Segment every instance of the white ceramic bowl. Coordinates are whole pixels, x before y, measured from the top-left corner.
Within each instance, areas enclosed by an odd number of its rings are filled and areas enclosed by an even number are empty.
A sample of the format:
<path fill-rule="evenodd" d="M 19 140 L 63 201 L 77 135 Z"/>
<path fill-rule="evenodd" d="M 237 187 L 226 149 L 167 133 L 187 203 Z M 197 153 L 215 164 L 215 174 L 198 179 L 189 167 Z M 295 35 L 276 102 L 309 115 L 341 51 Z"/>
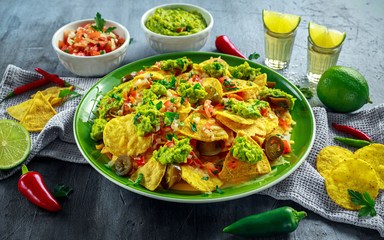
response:
<path fill-rule="evenodd" d="M 88 23 L 94 22 L 94 19 L 86 19 L 73 22 L 66 25 L 57 30 L 52 39 L 52 45 L 60 61 L 66 69 L 77 75 L 86 77 L 97 76 L 103 76 L 115 69 L 120 65 L 124 58 L 126 54 L 130 39 L 130 35 L 128 31 L 125 27 L 118 23 L 113 21 L 106 20 L 105 27 L 117 27 L 113 32 L 117 34 L 122 38 L 126 40 L 125 41 L 122 46 L 111 52 L 102 55 L 96 56 L 75 56 L 67 53 L 59 49 L 58 44 L 59 40 L 63 40 L 65 30 L 76 30 L 78 27 L 83 26 Z"/>
<path fill-rule="evenodd" d="M 212 15 L 206 10 L 200 7 L 194 5 L 188 4 L 165 4 L 153 8 L 149 10 L 142 16 L 141 21 L 141 27 L 148 42 L 151 47 L 156 51 L 160 53 L 180 52 L 187 51 L 198 51 L 204 46 L 208 39 L 214 22 Z M 189 35 L 183 36 L 168 36 L 155 33 L 149 30 L 145 25 L 149 17 L 150 16 L 154 15 L 157 8 L 169 9 L 173 9 L 180 8 L 187 11 L 191 11 L 195 10 L 201 13 L 207 24 L 207 27 L 203 30 L 197 33 Z"/>

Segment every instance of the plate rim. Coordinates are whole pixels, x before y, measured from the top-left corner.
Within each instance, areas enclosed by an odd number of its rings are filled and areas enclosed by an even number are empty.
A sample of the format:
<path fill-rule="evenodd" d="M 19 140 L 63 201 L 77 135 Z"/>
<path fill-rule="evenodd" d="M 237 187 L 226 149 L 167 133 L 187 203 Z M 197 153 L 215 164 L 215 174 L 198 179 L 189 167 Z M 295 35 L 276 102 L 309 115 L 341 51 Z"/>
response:
<path fill-rule="evenodd" d="M 195 52 L 179 52 L 156 55 L 140 59 L 124 65 L 114 70 L 103 77 L 89 88 L 89 89 L 81 100 L 74 115 L 73 122 L 73 132 L 76 144 L 81 153 L 88 163 L 105 178 L 117 185 L 127 190 L 149 198 L 171 202 L 184 203 L 212 203 L 233 200 L 246 197 L 267 189 L 281 182 L 289 176 L 301 166 L 308 156 L 314 144 L 316 135 L 316 123 L 314 113 L 308 101 L 299 89 L 293 84 L 279 73 L 268 67 L 252 61 L 238 57 L 226 54 L 214 52 Z M 83 150 L 79 142 L 76 131 L 77 127 L 76 120 L 78 116 L 80 107 L 86 97 L 94 87 L 114 73 L 131 64 L 137 64 L 137 62 L 150 60 L 154 58 L 164 57 L 178 55 L 203 55 L 205 54 L 215 56 L 224 56 L 228 58 L 233 58 L 249 62 L 267 68 L 273 72 L 286 82 L 291 87 L 296 90 L 296 93 L 301 96 L 309 110 L 311 120 L 311 124 L 313 127 L 312 136 L 305 152 L 301 158 L 287 171 L 285 172 L 279 177 L 271 182 L 252 190 L 227 196 L 210 198 L 192 199 L 185 194 L 186 198 L 180 198 L 172 196 L 166 196 L 160 195 L 155 192 L 149 193 L 126 185 L 114 179 L 106 174 L 89 159 Z"/>

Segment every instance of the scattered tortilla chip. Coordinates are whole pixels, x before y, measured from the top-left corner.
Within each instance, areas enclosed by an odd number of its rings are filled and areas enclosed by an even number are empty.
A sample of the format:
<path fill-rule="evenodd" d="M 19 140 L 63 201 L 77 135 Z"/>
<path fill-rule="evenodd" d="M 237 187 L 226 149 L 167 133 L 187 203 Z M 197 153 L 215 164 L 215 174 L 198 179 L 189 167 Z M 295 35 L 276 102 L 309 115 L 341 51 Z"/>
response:
<path fill-rule="evenodd" d="M 51 105 L 47 100 L 42 94 L 40 91 L 38 91 L 30 105 L 30 106 L 20 122 L 28 131 L 35 132 L 41 131 L 45 126 L 50 119 L 55 115 L 56 115 L 56 112 Z"/>
<path fill-rule="evenodd" d="M 133 122 L 134 114 L 129 114 L 122 117 L 114 118 L 107 123 L 104 130 L 103 135 L 104 144 L 112 154 L 118 156 L 122 155 L 135 156 L 145 152 L 150 146 L 151 141 L 151 137 L 142 137 L 137 135 Z"/>
<path fill-rule="evenodd" d="M 131 175 L 131 179 L 135 182 L 137 178 L 140 173 L 144 174 L 143 175 L 143 180 L 139 183 L 146 188 L 151 191 L 153 191 L 159 186 L 164 175 L 166 170 L 166 165 L 164 165 L 157 161 L 152 158 L 151 158 L 149 162 L 148 162 L 143 166 L 139 168 L 138 169 L 135 173 Z"/>
<path fill-rule="evenodd" d="M 73 86 L 65 87 L 59 87 L 55 86 L 46 89 L 42 91 L 41 92 L 48 101 L 49 102 L 50 102 L 52 106 L 56 106 L 62 103 L 63 99 L 64 98 L 59 98 L 60 91 L 63 90 L 67 89 L 72 90 L 73 88 Z M 33 98 L 34 98 L 35 94 L 30 97 Z"/>
<path fill-rule="evenodd" d="M 226 132 L 213 118 L 209 119 L 206 118 L 205 115 L 198 111 L 196 111 L 190 115 L 184 120 L 184 125 L 178 127 L 177 132 L 185 135 L 193 139 L 199 140 L 201 141 L 210 142 L 228 139 L 228 135 Z M 207 122 L 212 123 L 211 130 L 205 130 L 205 126 Z M 194 125 L 196 129 L 192 129 L 192 125 Z"/>
<path fill-rule="evenodd" d="M 367 146 L 366 146 L 357 150 L 353 155 L 352 157 L 357 158 L 359 158 L 365 161 L 371 165 L 375 171 L 377 175 L 379 182 L 379 187 L 380 189 L 384 189 L 384 145 L 380 144 L 372 144 Z"/>
<path fill-rule="evenodd" d="M 357 210 L 361 208 L 361 206 L 353 204 L 347 190 L 350 189 L 362 193 L 366 190 L 374 200 L 378 194 L 379 187 L 378 186 L 378 180 L 376 176 L 375 171 L 371 165 L 364 161 L 360 159 L 354 158 L 347 158 L 341 162 L 336 165 L 328 175 L 328 176 L 325 180 L 325 184 L 327 192 L 330 198 L 337 204 L 342 207 L 346 209 L 353 210 Z"/>
<path fill-rule="evenodd" d="M 215 190 L 216 186 L 221 187 L 224 183 L 218 178 L 209 174 L 209 170 L 205 168 L 201 168 L 195 167 L 188 165 L 183 164 L 182 166 L 181 164 L 182 174 L 182 179 L 188 183 L 193 187 L 202 192 L 210 192 Z"/>
<path fill-rule="evenodd" d="M 230 150 L 227 155 L 223 164 L 223 168 L 219 175 L 220 178 L 228 182 L 235 183 L 243 180 L 250 179 L 257 177 L 257 176 L 269 173 L 271 169 L 268 159 L 264 152 L 263 153 L 262 160 L 254 164 L 250 164 L 250 163 L 238 160 L 238 164 L 233 169 L 231 166 L 231 162 L 234 158 Z M 258 145 L 253 139 L 248 136 L 244 132 L 240 131 L 236 137 L 244 137 L 246 136 L 248 140 L 254 144 Z"/>
<path fill-rule="evenodd" d="M 317 169 L 321 176 L 325 177 L 326 179 L 328 175 L 335 166 L 340 162 L 352 156 L 353 154 L 352 152 L 344 148 L 336 146 L 329 146 L 324 148 L 319 152 L 319 153 L 316 160 L 316 165 Z"/>
<path fill-rule="evenodd" d="M 237 133 L 237 132 L 242 131 L 246 133 L 246 135 L 251 136 L 257 135 L 261 136 L 265 136 L 266 134 L 266 130 L 265 126 L 264 121 L 262 118 L 254 119 L 252 125 L 247 125 L 241 124 L 230 119 L 220 115 L 216 115 L 216 119 L 218 120 L 224 125 L 233 131 Z"/>
<path fill-rule="evenodd" d="M 7 108 L 7 112 L 15 119 L 19 121 L 21 121 L 25 114 L 28 110 L 34 100 L 32 99 L 30 99 L 26 101 L 14 106 Z"/>

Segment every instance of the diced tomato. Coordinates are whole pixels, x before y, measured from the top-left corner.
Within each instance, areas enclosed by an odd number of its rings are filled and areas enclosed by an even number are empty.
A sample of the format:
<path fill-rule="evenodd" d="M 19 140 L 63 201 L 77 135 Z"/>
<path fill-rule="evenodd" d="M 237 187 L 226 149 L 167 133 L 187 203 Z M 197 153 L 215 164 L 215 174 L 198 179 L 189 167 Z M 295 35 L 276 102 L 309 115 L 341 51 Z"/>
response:
<path fill-rule="evenodd" d="M 267 115 L 269 111 L 268 108 L 264 108 L 260 109 L 260 112 L 262 116 L 266 116 Z"/>
<path fill-rule="evenodd" d="M 88 33 L 89 38 L 94 39 L 99 38 L 101 34 L 101 32 L 97 31 L 93 31 L 95 32 Z"/>
<path fill-rule="evenodd" d="M 190 144 L 195 150 L 196 148 L 197 140 L 195 139 L 190 139 Z"/>
<path fill-rule="evenodd" d="M 200 75 L 193 75 L 192 80 L 194 82 L 199 82 L 202 86 L 202 81 L 200 77 L 198 76 Z"/>
<path fill-rule="evenodd" d="M 199 167 L 203 166 L 203 163 L 198 159 L 194 157 L 190 158 L 187 159 L 187 164 L 192 166 Z"/>
<path fill-rule="evenodd" d="M 130 96 L 135 98 L 136 96 L 137 98 L 137 91 L 134 90 L 129 92 L 131 93 L 129 94 Z"/>
<path fill-rule="evenodd" d="M 285 146 L 283 154 L 293 152 L 291 151 L 290 142 L 289 144 L 288 140 L 284 139 L 282 139 L 284 143 Z"/>
<path fill-rule="evenodd" d="M 185 103 L 189 103 L 189 99 L 186 97 L 185 96 L 184 101 Z"/>
<path fill-rule="evenodd" d="M 167 148 L 171 148 L 175 146 L 175 144 L 173 140 L 172 141 L 168 141 L 166 144 Z"/>
<path fill-rule="evenodd" d="M 240 101 L 244 101 L 244 99 L 237 94 L 233 93 L 234 94 L 228 94 L 227 97 L 229 98 L 233 98 Z"/>
<path fill-rule="evenodd" d="M 225 77 L 221 77 L 217 79 L 220 81 L 221 84 L 225 83 L 223 82 L 229 79 L 228 78 L 226 75 Z"/>
<path fill-rule="evenodd" d="M 144 156 L 138 156 L 140 157 L 135 157 L 134 160 L 138 166 L 142 166 L 145 165 L 145 160 Z"/>
<path fill-rule="evenodd" d="M 280 118 L 279 120 L 279 124 L 278 122 L 279 126 L 280 126 L 284 129 L 289 129 L 289 127 L 290 127 L 286 121 Z"/>
<path fill-rule="evenodd" d="M 213 125 L 213 123 L 209 122 L 207 122 L 204 127 L 205 129 L 210 130 L 211 130 L 211 128 Z"/>
<path fill-rule="evenodd" d="M 137 72 L 137 76 L 138 76 L 145 73 L 145 71 L 143 70 L 139 70 L 141 71 Z"/>
<path fill-rule="evenodd" d="M 238 166 L 239 162 L 239 160 L 235 158 L 232 158 L 231 161 L 228 162 L 228 166 L 232 168 L 236 168 Z"/>
<path fill-rule="evenodd" d="M 171 104 L 170 100 L 167 100 L 163 105 L 167 108 L 168 108 L 172 106 L 172 102 Z"/>
<path fill-rule="evenodd" d="M 206 100 L 204 103 L 203 107 L 200 108 L 200 110 L 207 118 L 211 118 L 213 114 L 214 110 L 214 108 L 211 104 L 211 101 L 210 100 Z"/>
<path fill-rule="evenodd" d="M 215 167 L 215 165 L 211 162 L 206 162 L 204 165 L 213 175 L 217 176 L 219 172 L 219 169 Z"/>
<path fill-rule="evenodd" d="M 218 110 L 225 109 L 225 105 L 223 101 L 221 102 L 215 106 L 216 110 Z"/>

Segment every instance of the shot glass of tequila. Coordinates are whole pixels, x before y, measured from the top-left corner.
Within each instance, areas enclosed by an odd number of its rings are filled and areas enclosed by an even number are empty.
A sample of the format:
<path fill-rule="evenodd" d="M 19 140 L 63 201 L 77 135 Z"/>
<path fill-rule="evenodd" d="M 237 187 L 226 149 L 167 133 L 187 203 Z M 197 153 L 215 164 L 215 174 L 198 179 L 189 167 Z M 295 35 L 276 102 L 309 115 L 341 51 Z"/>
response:
<path fill-rule="evenodd" d="M 265 64 L 269 67 L 273 69 L 282 69 L 287 67 L 289 63 L 293 47 L 296 34 L 296 29 L 302 19 L 298 16 L 287 14 L 283 14 L 271 11 L 263 10 L 264 36 L 265 34 Z"/>
<path fill-rule="evenodd" d="M 322 74 L 329 68 L 336 65 L 339 55 L 341 51 L 343 42 L 345 38 L 345 34 L 335 30 L 327 30 L 326 27 L 312 23 L 309 23 L 308 49 L 307 60 L 307 76 L 309 81 L 313 83 L 317 84 Z"/>

